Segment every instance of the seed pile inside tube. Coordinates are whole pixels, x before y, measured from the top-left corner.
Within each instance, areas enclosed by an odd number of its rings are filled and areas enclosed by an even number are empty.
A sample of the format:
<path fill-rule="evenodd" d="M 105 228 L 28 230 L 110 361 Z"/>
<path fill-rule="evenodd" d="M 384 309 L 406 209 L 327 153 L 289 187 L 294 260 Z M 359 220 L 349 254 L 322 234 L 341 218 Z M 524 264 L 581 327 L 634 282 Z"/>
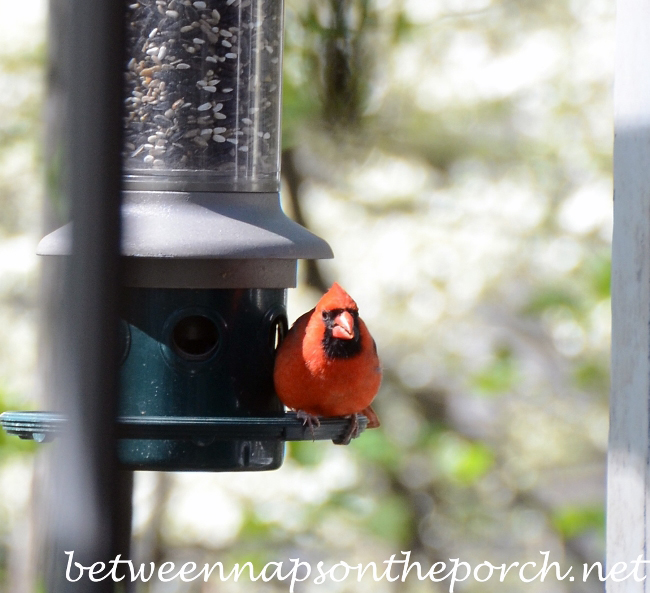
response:
<path fill-rule="evenodd" d="M 127 44 L 125 136 L 125 165 L 127 170 L 208 170 L 220 175 L 254 178 L 277 175 L 280 89 L 281 2 L 277 0 L 142 0 L 127 3 Z"/>

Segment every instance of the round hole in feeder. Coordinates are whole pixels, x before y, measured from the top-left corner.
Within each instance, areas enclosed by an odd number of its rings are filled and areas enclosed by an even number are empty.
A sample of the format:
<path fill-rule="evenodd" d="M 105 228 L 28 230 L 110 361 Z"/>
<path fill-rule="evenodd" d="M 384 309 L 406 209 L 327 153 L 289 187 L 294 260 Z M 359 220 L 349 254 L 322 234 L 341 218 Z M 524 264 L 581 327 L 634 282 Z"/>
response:
<path fill-rule="evenodd" d="M 172 341 L 174 349 L 179 356 L 187 360 L 196 361 L 200 361 L 207 360 L 216 350 L 219 344 L 219 332 L 214 322 L 207 317 L 200 315 L 190 315 L 179 320 L 174 327 L 172 334 Z"/>

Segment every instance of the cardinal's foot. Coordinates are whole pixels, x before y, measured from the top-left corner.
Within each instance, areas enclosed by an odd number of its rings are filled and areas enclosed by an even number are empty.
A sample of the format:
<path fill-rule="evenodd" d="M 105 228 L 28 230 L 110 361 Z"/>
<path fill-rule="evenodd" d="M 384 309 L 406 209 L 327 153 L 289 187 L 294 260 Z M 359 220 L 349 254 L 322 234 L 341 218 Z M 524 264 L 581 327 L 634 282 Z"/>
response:
<path fill-rule="evenodd" d="M 298 419 L 303 420 L 303 427 L 308 426 L 310 430 L 313 440 L 315 440 L 314 425 L 317 427 L 320 427 L 320 421 L 318 417 L 310 414 L 302 410 L 297 410 L 296 415 Z"/>
<path fill-rule="evenodd" d="M 356 414 L 349 415 L 350 422 L 345 432 L 338 439 L 333 439 L 333 443 L 339 445 L 348 445 L 352 439 L 358 437 L 360 433 L 360 427 L 358 419 Z"/>

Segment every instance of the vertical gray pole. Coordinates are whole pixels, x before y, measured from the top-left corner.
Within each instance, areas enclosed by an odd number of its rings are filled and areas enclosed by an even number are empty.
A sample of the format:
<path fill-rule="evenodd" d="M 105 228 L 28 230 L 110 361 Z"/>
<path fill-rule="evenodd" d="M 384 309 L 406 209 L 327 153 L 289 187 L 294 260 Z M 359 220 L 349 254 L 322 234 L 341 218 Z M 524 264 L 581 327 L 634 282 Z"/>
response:
<path fill-rule="evenodd" d="M 61 156 L 55 163 L 58 186 L 48 188 L 56 197 L 57 191 L 67 199 L 73 224 L 73 250 L 63 273 L 61 330 L 53 345 L 60 350 L 50 386 L 55 400 L 69 419 L 69 430 L 56 446 L 50 504 L 52 510 L 46 534 L 48 545 L 44 579 L 47 593 L 110 592 L 115 586 L 111 578 L 94 584 L 85 578 L 73 584 L 66 579 L 67 552 L 74 551 L 74 561 L 87 566 L 99 561 L 106 562 L 120 552 L 127 553 L 130 522 L 130 493 L 132 476 L 120 472 L 116 463 L 114 432 L 118 386 L 118 331 L 122 98 L 124 4 L 119 0 L 50 0 L 52 60 L 50 67 L 51 115 L 60 133 L 56 147 L 49 150 Z"/>
<path fill-rule="evenodd" d="M 631 563 L 641 555 L 648 560 L 647 547 L 650 523 L 649 505 L 650 363 L 650 66 L 648 60 L 650 53 L 650 4 L 644 0 L 619 0 L 617 4 L 617 49 L 615 78 L 614 221 L 612 276 L 612 386 L 610 410 L 610 435 L 608 463 L 607 540 L 607 564 L 610 569 L 618 562 L 626 562 L 629 567 L 625 574 L 632 571 Z M 650 590 L 649 578 L 642 581 L 632 577 L 619 581 L 608 580 L 606 587 L 609 593 L 640 593 Z M 650 571 L 642 564 L 638 572 L 639 579 Z"/>

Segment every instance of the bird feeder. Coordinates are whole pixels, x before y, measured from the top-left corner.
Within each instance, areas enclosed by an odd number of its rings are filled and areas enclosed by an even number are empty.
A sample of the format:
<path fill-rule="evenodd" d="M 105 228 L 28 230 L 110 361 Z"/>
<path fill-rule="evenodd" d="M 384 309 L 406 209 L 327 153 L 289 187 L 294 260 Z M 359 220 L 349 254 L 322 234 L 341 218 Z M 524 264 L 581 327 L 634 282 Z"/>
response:
<path fill-rule="evenodd" d="M 121 327 L 121 388 L 118 424 L 118 454 L 122 465 L 130 469 L 235 471 L 275 469 L 283 463 L 283 440 L 313 438 L 292 415 L 287 415 L 274 392 L 272 375 L 275 349 L 287 329 L 286 289 L 296 285 L 296 259 L 331 258 L 329 245 L 285 216 L 279 201 L 282 30 L 283 0 L 142 0 L 126 4 L 126 59 L 124 83 L 122 234 L 124 293 Z M 66 419 L 53 413 L 5 413 L 2 418 L 5 429 L 26 438 L 45 439 L 63 429 Z M 71 251 L 71 222 L 42 239 L 37 253 L 47 256 L 67 256 Z M 348 426 L 345 419 L 328 419 L 314 432 L 314 438 L 336 438 Z"/>

